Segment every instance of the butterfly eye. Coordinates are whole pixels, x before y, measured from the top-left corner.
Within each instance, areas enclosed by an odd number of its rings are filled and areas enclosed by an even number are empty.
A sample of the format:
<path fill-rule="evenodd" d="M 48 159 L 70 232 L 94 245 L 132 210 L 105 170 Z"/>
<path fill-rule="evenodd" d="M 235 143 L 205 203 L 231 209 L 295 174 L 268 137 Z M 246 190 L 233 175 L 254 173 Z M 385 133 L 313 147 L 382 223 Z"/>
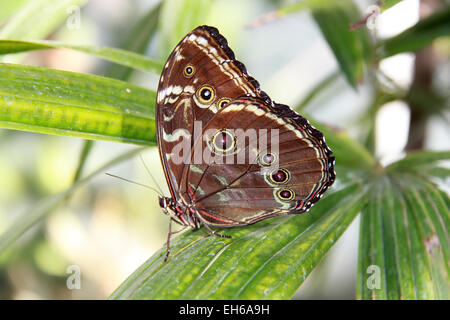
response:
<path fill-rule="evenodd" d="M 219 108 L 221 108 L 226 107 L 224 106 L 231 102 L 231 99 L 227 98 L 221 98 L 218 102 L 217 104 Z"/>
<path fill-rule="evenodd" d="M 214 151 L 218 151 L 222 153 L 226 153 L 234 149 L 236 145 L 235 137 L 229 131 L 225 130 L 219 130 L 213 137 L 211 141 L 213 146 Z"/>
<path fill-rule="evenodd" d="M 284 188 L 277 191 L 277 197 L 284 201 L 288 201 L 294 199 L 295 195 L 295 192 L 292 190 L 288 188 Z"/>
<path fill-rule="evenodd" d="M 183 71 L 183 75 L 188 78 L 192 77 L 195 71 L 195 67 L 191 65 L 187 65 L 184 69 Z"/>
<path fill-rule="evenodd" d="M 276 162 L 277 160 L 277 155 L 274 153 L 269 153 L 271 152 L 260 155 L 259 160 L 260 165 L 266 166 L 270 166 Z"/>
<path fill-rule="evenodd" d="M 208 85 L 204 85 L 197 90 L 197 97 L 202 104 L 207 104 L 213 101 L 215 97 L 215 91 L 212 87 Z"/>
<path fill-rule="evenodd" d="M 277 170 L 273 170 L 269 176 L 270 180 L 274 183 L 277 184 L 283 184 L 289 181 L 290 177 L 289 171 L 285 169 L 275 169 Z"/>

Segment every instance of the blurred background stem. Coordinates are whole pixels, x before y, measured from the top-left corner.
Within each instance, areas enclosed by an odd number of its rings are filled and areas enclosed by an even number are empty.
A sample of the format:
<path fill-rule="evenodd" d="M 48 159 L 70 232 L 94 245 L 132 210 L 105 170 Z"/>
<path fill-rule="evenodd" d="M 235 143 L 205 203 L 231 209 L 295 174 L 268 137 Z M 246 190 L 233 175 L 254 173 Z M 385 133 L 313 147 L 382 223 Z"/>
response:
<path fill-rule="evenodd" d="M 413 81 L 408 96 L 411 97 L 417 91 L 428 93 L 432 90 L 432 82 L 437 60 L 432 43 L 431 45 L 424 48 L 416 52 L 415 57 Z M 406 151 L 422 150 L 425 142 L 427 120 L 433 109 L 433 106 L 424 106 L 415 99 L 408 99 L 408 102 L 411 113 L 410 120 L 410 126 L 408 140 L 406 147 Z M 423 19 L 429 16 L 444 5 L 444 1 L 440 0 L 420 0 L 419 13 L 420 19 Z"/>

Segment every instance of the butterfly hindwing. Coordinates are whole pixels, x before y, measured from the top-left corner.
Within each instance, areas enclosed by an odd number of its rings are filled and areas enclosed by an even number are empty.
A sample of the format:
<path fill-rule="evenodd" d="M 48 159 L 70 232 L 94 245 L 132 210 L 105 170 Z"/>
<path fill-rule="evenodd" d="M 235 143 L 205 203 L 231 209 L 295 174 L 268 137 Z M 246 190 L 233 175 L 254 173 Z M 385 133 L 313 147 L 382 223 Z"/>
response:
<path fill-rule="evenodd" d="M 334 160 L 331 156 L 331 151 L 323 143 L 320 134 L 306 121 L 293 118 L 286 118 L 280 115 L 284 107 L 269 107 L 261 99 L 251 98 L 241 98 L 234 101 L 217 113 L 204 129 L 203 134 L 194 144 L 194 150 L 209 150 L 215 161 L 204 161 L 198 164 L 192 164 L 183 177 L 183 184 L 186 188 L 180 190 L 187 201 L 192 201 L 203 217 L 209 224 L 217 226 L 227 226 L 248 224 L 273 216 L 305 212 L 317 201 L 334 180 Z M 235 150 L 221 153 L 221 144 L 214 148 L 214 132 L 224 132 L 230 139 L 234 136 Z M 264 143 L 251 143 L 264 139 Z M 211 131 L 210 135 L 205 133 Z"/>

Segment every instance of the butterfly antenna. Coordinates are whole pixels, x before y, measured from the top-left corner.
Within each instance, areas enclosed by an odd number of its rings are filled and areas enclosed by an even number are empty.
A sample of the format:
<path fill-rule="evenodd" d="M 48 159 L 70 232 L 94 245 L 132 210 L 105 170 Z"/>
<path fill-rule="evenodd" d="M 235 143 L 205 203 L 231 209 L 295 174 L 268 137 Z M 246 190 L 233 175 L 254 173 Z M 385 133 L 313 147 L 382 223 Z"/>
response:
<path fill-rule="evenodd" d="M 163 192 L 158 183 L 154 177 L 151 173 L 151 171 L 150 171 L 145 163 L 144 158 L 143 160 L 142 154 L 139 154 L 140 156 L 141 161 L 144 167 L 152 180 L 152 181 L 158 189 L 162 195 L 163 193 Z"/>
<path fill-rule="evenodd" d="M 145 187 L 155 192 L 161 197 L 163 197 L 162 193 L 161 193 L 156 189 L 150 186 L 145 185 L 122 177 L 108 173 L 105 173 L 106 175 L 128 182 L 141 186 Z"/>

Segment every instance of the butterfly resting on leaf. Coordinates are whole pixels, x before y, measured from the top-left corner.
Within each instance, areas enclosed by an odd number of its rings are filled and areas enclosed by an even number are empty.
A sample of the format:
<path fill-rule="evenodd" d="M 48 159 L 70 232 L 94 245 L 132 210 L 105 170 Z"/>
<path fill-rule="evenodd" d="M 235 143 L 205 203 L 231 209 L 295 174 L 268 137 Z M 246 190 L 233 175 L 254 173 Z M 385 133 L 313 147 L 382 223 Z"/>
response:
<path fill-rule="evenodd" d="M 186 227 L 199 228 L 204 225 L 211 234 L 223 237 L 228 237 L 215 232 L 211 227 L 228 227 L 248 225 L 268 218 L 306 212 L 318 201 L 335 180 L 334 159 L 322 133 L 310 125 L 308 121 L 287 106 L 273 102 L 265 92 L 261 90 L 257 81 L 247 74 L 245 66 L 236 59 L 226 40 L 214 27 L 200 26 L 185 36 L 170 54 L 160 78 L 157 95 L 156 116 L 157 138 L 160 156 L 171 196 L 158 198 L 163 211 L 171 216 L 171 220 Z M 166 261 L 170 251 L 170 237 L 173 233 L 170 226 L 168 238 Z"/>

